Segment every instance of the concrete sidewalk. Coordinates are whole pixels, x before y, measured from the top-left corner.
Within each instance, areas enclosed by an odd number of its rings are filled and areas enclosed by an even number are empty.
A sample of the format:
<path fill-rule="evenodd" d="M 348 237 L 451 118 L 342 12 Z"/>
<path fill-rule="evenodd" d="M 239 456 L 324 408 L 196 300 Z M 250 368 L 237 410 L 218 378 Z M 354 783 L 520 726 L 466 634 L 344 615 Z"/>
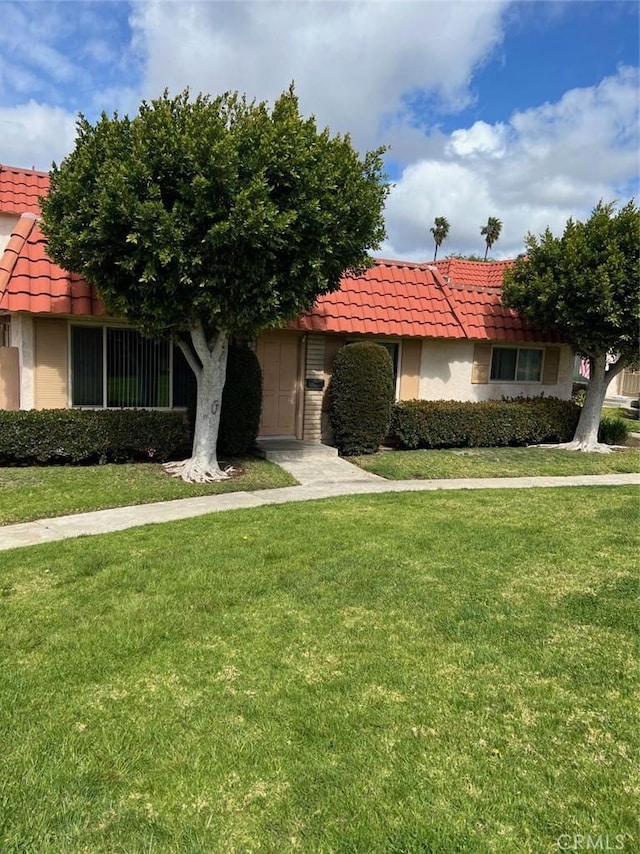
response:
<path fill-rule="evenodd" d="M 389 481 L 366 472 L 336 457 L 317 459 L 280 460 L 278 464 L 291 473 L 299 482 L 298 486 L 249 492 L 239 492 L 168 501 L 159 503 L 131 506 L 23 523 L 0 527 L 0 551 L 75 537 L 112 532 L 143 525 L 161 523 L 234 509 L 239 509 L 349 495 L 443 490 L 527 488 L 542 487 L 640 485 L 640 474 L 620 474 L 561 477 L 530 477 Z"/>

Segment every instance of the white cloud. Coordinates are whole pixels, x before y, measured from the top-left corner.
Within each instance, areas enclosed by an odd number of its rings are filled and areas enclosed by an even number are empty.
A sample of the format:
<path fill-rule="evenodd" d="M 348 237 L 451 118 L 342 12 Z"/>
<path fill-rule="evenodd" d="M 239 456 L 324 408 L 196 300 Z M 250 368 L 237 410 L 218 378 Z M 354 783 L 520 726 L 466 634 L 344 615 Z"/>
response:
<path fill-rule="evenodd" d="M 48 170 L 54 160 L 58 162 L 72 149 L 75 137 L 75 117 L 61 108 L 53 107 L 32 100 L 25 104 L 14 107 L 0 108 L 0 160 L 3 164 Z"/>
<path fill-rule="evenodd" d="M 136 2 L 131 22 L 136 34 L 136 45 L 146 58 L 147 68 L 144 88 L 146 97 L 156 97 L 167 85 L 174 92 L 187 86 L 214 94 L 234 89 L 272 101 L 294 79 L 303 112 L 315 114 L 321 126 L 328 125 L 335 131 L 350 131 L 357 144 L 367 148 L 379 143 L 384 122 L 405 112 L 404 96 L 426 91 L 452 110 L 470 101 L 468 88 L 474 69 L 484 61 L 502 38 L 501 16 L 508 0 L 469 3 L 449 2 L 398 2 L 394 0 L 364 0 L 360 2 L 301 2 L 185 3 Z"/>
<path fill-rule="evenodd" d="M 451 226 L 450 237 L 439 252 L 481 253 L 485 247 L 479 230 L 489 216 L 496 216 L 503 221 L 502 235 L 491 251 L 495 257 L 510 257 L 522 251 L 524 235 L 530 231 L 537 234 L 549 226 L 554 233 L 560 233 L 568 217 L 584 218 L 599 200 L 625 199 L 631 185 L 637 191 L 639 168 L 638 121 L 639 69 L 621 68 L 617 74 L 604 80 L 597 86 L 569 91 L 556 103 L 514 113 L 508 123 L 490 126 L 482 122 L 454 131 L 448 140 L 440 135 L 426 156 L 406 167 L 387 203 L 388 242 L 383 250 L 388 254 L 422 260 L 432 257 L 433 245 L 429 230 L 436 216 L 446 216 Z"/>
<path fill-rule="evenodd" d="M 446 149 L 447 154 L 462 157 L 482 157 L 501 158 L 505 153 L 507 140 L 506 135 L 506 128 L 502 123 L 492 126 L 482 121 L 478 121 L 469 129 L 459 129 L 453 132 Z"/>

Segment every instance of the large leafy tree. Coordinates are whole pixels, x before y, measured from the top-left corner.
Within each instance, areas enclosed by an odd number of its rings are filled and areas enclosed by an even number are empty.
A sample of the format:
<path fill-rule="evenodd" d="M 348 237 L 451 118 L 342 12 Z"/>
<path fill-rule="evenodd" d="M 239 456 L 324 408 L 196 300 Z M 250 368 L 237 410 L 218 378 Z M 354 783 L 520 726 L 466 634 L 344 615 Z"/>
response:
<path fill-rule="evenodd" d="M 112 314 L 130 320 L 145 334 L 156 337 L 174 336 L 198 380 L 195 434 L 191 458 L 168 466 L 171 472 L 193 482 L 224 478 L 215 455 L 229 336 L 254 336 L 261 328 L 277 326 L 310 307 L 318 295 L 338 289 L 342 273 L 369 266 L 368 248 L 376 248 L 384 237 L 383 206 L 388 190 L 382 171 L 382 149 L 359 156 L 347 136 L 333 136 L 301 116 L 293 86 L 270 107 L 230 93 L 214 98 L 202 94 L 191 100 L 188 92 L 143 103 L 134 118 L 104 115 L 93 125 L 80 116 L 75 150 L 51 172 L 51 191 L 43 203 L 43 225 L 51 258 L 69 270 L 81 274 L 94 285 Z"/>
<path fill-rule="evenodd" d="M 435 246 L 434 257 L 434 262 L 436 261 L 438 249 L 447 238 L 449 233 L 450 227 L 448 220 L 444 217 L 435 217 L 434 224 L 430 229 L 432 235 L 434 239 Z"/>
<path fill-rule="evenodd" d="M 490 216 L 485 226 L 481 227 L 481 235 L 485 237 L 485 242 L 486 246 L 485 251 L 484 258 L 485 262 L 489 251 L 500 236 L 502 228 L 502 223 L 499 218 Z"/>
<path fill-rule="evenodd" d="M 526 256 L 520 257 L 504 277 L 503 301 L 542 329 L 559 331 L 578 353 L 589 360 L 590 374 L 586 397 L 574 438 L 566 447 L 579 450 L 609 450 L 598 443 L 597 438 L 603 402 L 610 382 L 620 371 L 638 360 L 640 312 L 640 212 L 632 200 L 618 210 L 611 204 L 598 204 L 586 222 L 568 220 L 562 237 L 556 239 L 548 229 L 538 238 L 530 234 L 526 238 Z"/>

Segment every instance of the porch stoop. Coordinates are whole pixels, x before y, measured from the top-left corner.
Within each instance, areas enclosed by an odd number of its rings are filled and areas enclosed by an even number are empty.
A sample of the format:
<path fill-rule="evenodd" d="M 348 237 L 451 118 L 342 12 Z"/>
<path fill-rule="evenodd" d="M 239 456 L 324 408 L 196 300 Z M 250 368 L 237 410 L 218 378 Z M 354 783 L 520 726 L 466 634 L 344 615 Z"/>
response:
<path fill-rule="evenodd" d="M 291 438 L 266 437 L 257 439 L 258 454 L 264 458 L 275 463 L 293 461 L 329 459 L 336 458 L 338 454 L 338 449 L 318 442 L 300 440 Z"/>

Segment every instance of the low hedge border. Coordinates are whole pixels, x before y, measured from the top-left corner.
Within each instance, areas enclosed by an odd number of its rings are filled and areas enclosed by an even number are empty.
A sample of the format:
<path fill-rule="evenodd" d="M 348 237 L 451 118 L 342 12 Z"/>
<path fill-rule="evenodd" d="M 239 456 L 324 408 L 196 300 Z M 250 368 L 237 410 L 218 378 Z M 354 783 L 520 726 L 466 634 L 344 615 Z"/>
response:
<path fill-rule="evenodd" d="M 391 438 L 398 446 L 408 449 L 424 448 L 483 447 L 511 446 L 570 441 L 575 431 L 581 408 L 573 402 L 554 398 L 519 399 L 477 402 L 433 401 L 415 400 L 399 403 L 394 406 L 390 427 Z"/>
<path fill-rule="evenodd" d="M 42 464 L 87 464 L 149 460 L 165 461 L 189 453 L 190 443 L 188 422 L 184 413 L 141 410 L 55 410 L 0 411 L 0 465 L 8 466 Z"/>

